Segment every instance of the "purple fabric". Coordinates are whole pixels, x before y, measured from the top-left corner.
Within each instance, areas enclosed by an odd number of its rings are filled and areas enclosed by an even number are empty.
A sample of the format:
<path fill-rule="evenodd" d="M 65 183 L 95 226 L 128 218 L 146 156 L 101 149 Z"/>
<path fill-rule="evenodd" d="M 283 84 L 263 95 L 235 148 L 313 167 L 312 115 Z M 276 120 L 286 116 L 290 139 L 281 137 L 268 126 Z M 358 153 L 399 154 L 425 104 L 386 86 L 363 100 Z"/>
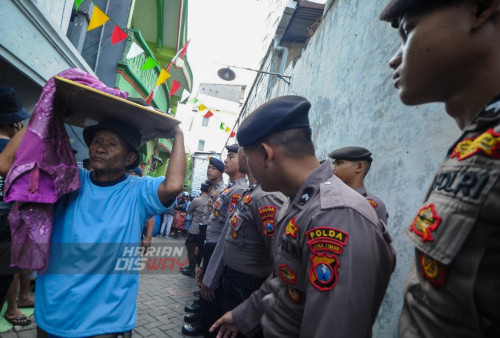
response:
<path fill-rule="evenodd" d="M 26 132 L 16 154 L 13 164 L 6 178 L 4 196 L 6 202 L 15 201 L 14 205 L 9 214 L 9 219 L 12 236 L 11 266 L 44 272 L 48 265 L 50 238 L 52 232 L 53 216 L 53 205 L 62 195 L 78 190 L 80 186 L 79 173 L 69 140 L 64 127 L 64 117 L 59 110 L 54 111 L 53 106 L 55 91 L 55 81 L 52 77 L 45 86 L 32 114 L 28 124 Z M 128 93 L 108 87 L 91 75 L 78 69 L 68 69 L 57 75 L 122 98 L 128 98 Z"/>

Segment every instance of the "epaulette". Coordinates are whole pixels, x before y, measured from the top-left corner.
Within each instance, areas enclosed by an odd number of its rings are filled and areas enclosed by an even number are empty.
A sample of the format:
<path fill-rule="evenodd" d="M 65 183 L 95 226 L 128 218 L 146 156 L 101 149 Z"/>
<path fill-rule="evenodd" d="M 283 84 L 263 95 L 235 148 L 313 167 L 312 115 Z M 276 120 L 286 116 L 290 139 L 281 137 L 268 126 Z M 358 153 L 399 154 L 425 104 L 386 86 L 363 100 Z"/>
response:
<path fill-rule="evenodd" d="M 328 180 L 320 184 L 320 201 L 321 209 L 323 210 L 335 208 L 349 208 L 353 209 L 375 224 L 379 223 L 378 219 L 374 210 L 368 203 L 364 197 L 349 187 L 333 174 Z"/>

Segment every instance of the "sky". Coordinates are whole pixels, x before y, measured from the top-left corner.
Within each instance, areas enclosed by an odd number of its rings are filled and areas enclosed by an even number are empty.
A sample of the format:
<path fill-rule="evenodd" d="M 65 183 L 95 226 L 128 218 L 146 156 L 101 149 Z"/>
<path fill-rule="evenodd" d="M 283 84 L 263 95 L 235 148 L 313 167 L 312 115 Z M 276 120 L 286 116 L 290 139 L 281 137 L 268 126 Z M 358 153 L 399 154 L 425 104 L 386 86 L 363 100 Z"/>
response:
<path fill-rule="evenodd" d="M 234 69 L 237 78 L 230 82 L 221 80 L 217 75 L 217 70 L 228 65 L 258 69 L 270 43 L 275 31 L 270 13 L 284 2 L 276 0 L 190 0 L 188 15 L 188 36 L 190 43 L 187 54 L 191 68 L 193 72 L 194 82 L 192 95 L 196 95 L 200 83 L 246 84 L 249 89 L 256 74 L 251 71 Z"/>

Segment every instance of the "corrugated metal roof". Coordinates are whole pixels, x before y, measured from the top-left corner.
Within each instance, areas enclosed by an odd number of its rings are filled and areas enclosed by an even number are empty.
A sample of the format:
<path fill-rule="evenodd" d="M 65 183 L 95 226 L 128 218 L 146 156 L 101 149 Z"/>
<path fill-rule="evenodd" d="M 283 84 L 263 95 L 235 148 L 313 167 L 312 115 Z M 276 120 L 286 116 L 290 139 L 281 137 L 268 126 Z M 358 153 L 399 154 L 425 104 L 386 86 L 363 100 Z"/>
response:
<path fill-rule="evenodd" d="M 285 10 L 276 35 L 279 37 L 280 27 L 283 31 L 282 24 L 288 21 L 280 40 L 280 43 L 287 42 L 305 42 L 312 34 L 311 27 L 321 19 L 324 9 L 324 4 L 320 4 L 301 0 L 297 1 L 295 9 L 291 15 L 289 6 Z"/>

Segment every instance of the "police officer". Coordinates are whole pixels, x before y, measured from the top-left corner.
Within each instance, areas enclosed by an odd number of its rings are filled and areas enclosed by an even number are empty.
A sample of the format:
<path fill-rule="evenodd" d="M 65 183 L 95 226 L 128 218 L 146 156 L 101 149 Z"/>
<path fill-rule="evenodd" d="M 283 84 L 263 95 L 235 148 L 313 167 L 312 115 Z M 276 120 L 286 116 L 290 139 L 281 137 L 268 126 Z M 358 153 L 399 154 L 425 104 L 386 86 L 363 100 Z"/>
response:
<path fill-rule="evenodd" d="M 415 249 L 415 258 L 405 287 L 404 302 L 398 330 L 400 337 L 500 337 L 500 233 L 499 220 L 500 198 L 500 33 L 500 0 L 453 0 L 445 1 L 423 0 L 418 1 L 394 0 L 382 12 L 381 19 L 390 22 L 397 28 L 402 39 L 402 46 L 389 63 L 394 72 L 394 84 L 403 103 L 413 105 L 435 102 L 444 102 L 446 111 L 456 122 L 463 133 L 450 148 L 429 189 L 423 203 L 405 232 Z"/>
<path fill-rule="evenodd" d="M 239 170 L 247 174 L 250 186 L 243 194 L 236 206 L 233 214 L 226 222 L 222 237 L 219 240 L 206 272 L 203 282 L 208 288 L 215 289 L 219 279 L 223 276 L 223 312 L 230 311 L 250 296 L 253 291 L 257 290 L 273 270 L 271 251 L 271 246 L 276 230 L 276 216 L 285 200 L 285 196 L 278 192 L 264 192 L 248 169 L 246 158 L 241 147 L 238 153 Z"/>
<path fill-rule="evenodd" d="M 265 337 L 363 337 L 370 336 L 372 327 L 395 264 L 395 255 L 386 229 L 364 198 L 346 185 L 334 175 L 331 161 L 325 161 L 321 166 L 315 155 L 308 118 L 310 104 L 305 98 L 298 96 L 282 96 L 269 101 L 252 112 L 240 125 L 237 136 L 238 141 L 244 148 L 250 170 L 265 191 L 280 191 L 288 197 L 277 219 L 276 236 L 273 246 L 274 272 L 249 298 L 233 310 L 227 313 L 213 325 L 212 330 L 222 325 L 218 335 L 235 334 L 238 330 L 247 336 L 262 328 Z"/>
<path fill-rule="evenodd" d="M 224 171 L 224 163 L 220 160 L 214 157 L 209 157 L 209 164 L 207 170 L 207 180 L 205 183 L 210 185 L 206 206 L 201 222 L 199 225 L 198 250 L 198 265 L 200 266 L 203 257 L 205 238 L 206 240 L 206 232 L 209 218 L 213 210 L 212 205 L 217 199 L 220 193 L 224 190 L 226 186 L 222 178 Z M 200 278 L 198 275 L 197 281 L 199 284 Z"/>
<path fill-rule="evenodd" d="M 239 171 L 238 162 L 238 144 L 226 146 L 228 152 L 224 164 L 224 171 L 229 177 L 230 182 L 224 190 L 219 195 L 217 199 L 213 204 L 213 211 L 208 222 L 206 237 L 202 262 L 196 276 L 197 280 L 202 281 L 205 269 L 208 265 L 225 223 L 243 193 L 248 187 L 245 174 Z M 204 332 L 207 336 L 211 324 L 222 314 L 222 284 L 214 290 L 201 283 L 201 319 Z M 183 330 L 184 333 L 191 334 L 190 330 Z"/>
<path fill-rule="evenodd" d="M 185 244 L 188 252 L 188 256 L 189 264 L 187 268 L 181 270 L 183 274 L 195 278 L 195 270 L 197 261 L 196 248 L 198 244 L 199 229 L 199 225 L 201 221 L 205 214 L 207 200 L 208 198 L 208 192 L 210 187 L 207 183 L 202 183 L 200 188 L 201 192 L 201 195 L 195 198 L 191 203 L 187 211 L 187 214 L 190 214 L 192 218 L 192 223 L 190 228 L 188 234 Z"/>
<path fill-rule="evenodd" d="M 371 152 L 363 147 L 350 146 L 333 150 L 328 156 L 334 160 L 333 166 L 334 172 L 343 182 L 366 198 L 366 199 L 374 209 L 380 219 L 385 223 L 387 223 L 388 214 L 385 205 L 380 198 L 368 192 L 367 191 L 364 185 L 364 180 L 371 166 L 372 161 Z"/>

